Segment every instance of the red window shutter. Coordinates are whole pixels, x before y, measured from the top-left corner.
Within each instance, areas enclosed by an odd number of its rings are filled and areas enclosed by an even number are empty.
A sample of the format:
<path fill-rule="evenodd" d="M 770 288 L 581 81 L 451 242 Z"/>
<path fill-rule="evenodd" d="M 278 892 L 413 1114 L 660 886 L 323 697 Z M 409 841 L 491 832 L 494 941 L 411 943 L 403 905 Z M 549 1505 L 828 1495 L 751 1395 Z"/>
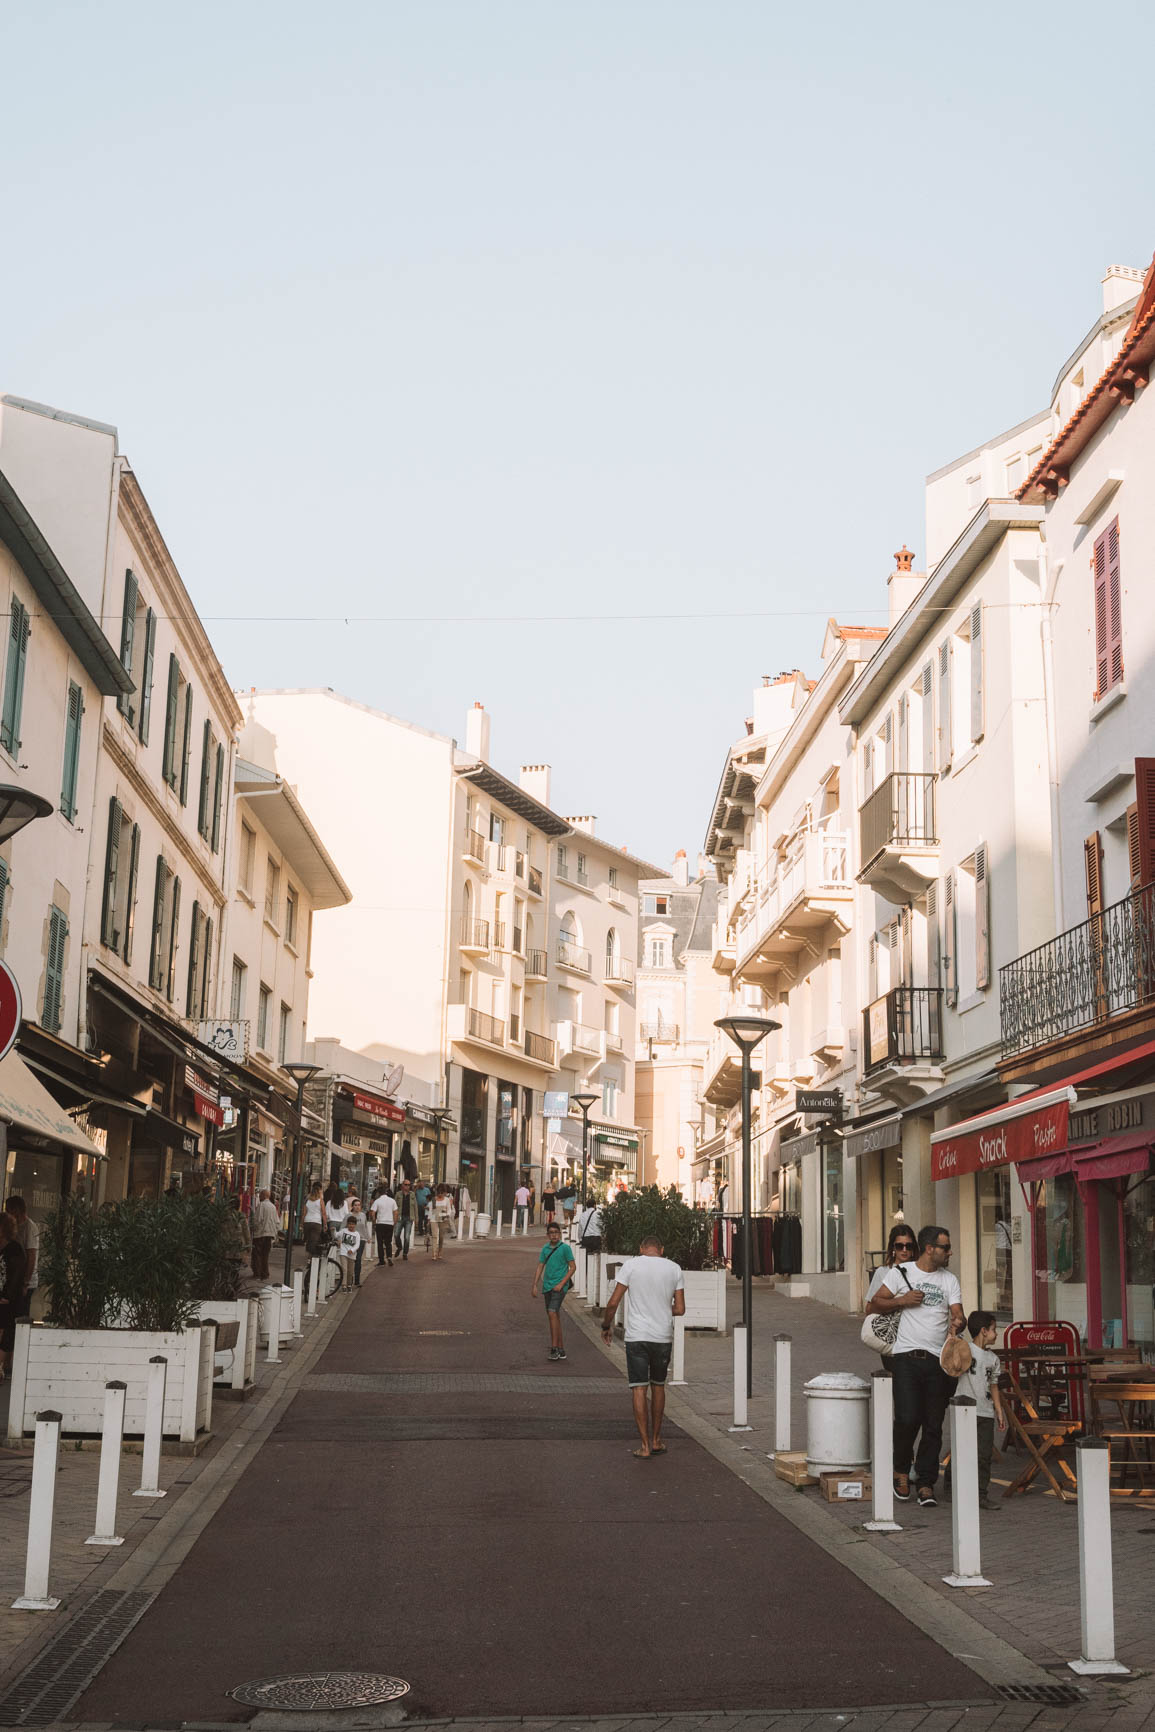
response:
<path fill-rule="evenodd" d="M 1138 885 L 1146 885 L 1155 881 L 1155 758 L 1140 758 L 1135 760 L 1137 848 L 1132 862 L 1138 866 Z"/>
<path fill-rule="evenodd" d="M 1130 885 L 1133 891 L 1141 887 L 1143 881 L 1141 873 L 1141 856 L 1139 842 L 1138 809 L 1136 802 L 1127 807 L 1126 815 Z"/>
<path fill-rule="evenodd" d="M 1086 896 L 1088 917 L 1093 917 L 1103 912 L 1102 888 L 1102 849 L 1100 835 L 1097 830 L 1085 839 L 1084 846 Z"/>
<path fill-rule="evenodd" d="M 1101 696 L 1108 690 L 1110 665 L 1107 590 L 1107 537 L 1105 532 L 1094 543 L 1092 566 L 1094 577 L 1094 618 L 1095 640 L 1095 697 Z"/>
<path fill-rule="evenodd" d="M 1109 679 L 1112 687 L 1121 682 L 1123 674 L 1121 603 L 1121 582 L 1119 526 L 1117 517 L 1108 527 L 1106 532 L 1107 548 L 1107 600 Z"/>

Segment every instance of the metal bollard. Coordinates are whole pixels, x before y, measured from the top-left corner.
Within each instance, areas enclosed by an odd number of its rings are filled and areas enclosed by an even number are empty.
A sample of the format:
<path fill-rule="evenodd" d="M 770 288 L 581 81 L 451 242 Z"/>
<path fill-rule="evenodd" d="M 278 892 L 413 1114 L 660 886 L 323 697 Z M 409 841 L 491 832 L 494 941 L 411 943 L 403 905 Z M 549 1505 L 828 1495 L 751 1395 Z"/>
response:
<path fill-rule="evenodd" d="M 746 1365 L 746 1327 L 737 1324 L 733 1329 L 734 1373 L 733 1423 L 729 1428 L 730 1432 L 752 1430 L 747 1421 L 748 1405 Z"/>
<path fill-rule="evenodd" d="M 125 1543 L 116 1533 L 118 1490 L 127 1384 L 122 1381 L 111 1381 L 105 1384 L 106 1392 L 103 1419 L 95 1531 L 85 1542 L 89 1546 L 115 1547 Z"/>
<path fill-rule="evenodd" d="M 149 1360 L 141 1482 L 140 1487 L 131 1495 L 154 1499 L 163 1498 L 166 1494 L 159 1486 L 159 1473 L 167 1367 L 167 1359 L 163 1356 L 154 1356 Z"/>
<path fill-rule="evenodd" d="M 475 1237 L 476 1216 L 478 1211 L 474 1210 L 469 1212 L 469 1237 L 472 1241 Z"/>
<path fill-rule="evenodd" d="M 311 1317 L 317 1316 L 317 1308 L 319 1297 L 320 1276 L 319 1269 L 321 1258 L 311 1258 L 310 1279 L 310 1288 L 306 1314 Z"/>
<path fill-rule="evenodd" d="M 877 1370 L 872 1373 L 871 1430 L 872 1519 L 864 1524 L 866 1531 L 897 1532 L 902 1528 L 894 1521 L 893 1464 L 893 1381 L 885 1371 Z"/>
<path fill-rule="evenodd" d="M 775 1452 L 789 1452 L 791 1445 L 791 1364 L 792 1338 L 789 1334 L 781 1333 L 775 1336 Z"/>
<path fill-rule="evenodd" d="M 1076 1443 L 1077 1501 L 1082 1657 L 1067 1664 L 1080 1676 L 1129 1675 L 1129 1669 L 1115 1658 L 1112 1540 L 1110 1521 L 1110 1457 L 1108 1441 L 1094 1437 L 1082 1439 Z"/>
<path fill-rule="evenodd" d="M 262 1302 L 267 1299 L 267 1364 L 279 1364 L 281 1291 L 278 1285 L 265 1289 L 261 1296 Z"/>
<path fill-rule="evenodd" d="M 31 1488 L 24 1588 L 22 1595 L 12 1602 L 12 1609 L 35 1611 L 54 1611 L 62 1602 L 49 1594 L 53 1514 L 62 1416 L 58 1411 L 44 1410 L 36 1415 L 33 1469 Z"/>
<path fill-rule="evenodd" d="M 686 1385 L 685 1368 L 685 1315 L 675 1315 L 673 1319 L 674 1335 L 670 1383 L 680 1387 Z"/>
<path fill-rule="evenodd" d="M 953 1572 L 942 1579 L 951 1587 L 979 1587 L 993 1585 L 981 1573 L 978 1492 L 977 1407 L 972 1397 L 954 1396 L 950 1403 L 950 1435 L 952 1488 L 951 1501 Z"/>

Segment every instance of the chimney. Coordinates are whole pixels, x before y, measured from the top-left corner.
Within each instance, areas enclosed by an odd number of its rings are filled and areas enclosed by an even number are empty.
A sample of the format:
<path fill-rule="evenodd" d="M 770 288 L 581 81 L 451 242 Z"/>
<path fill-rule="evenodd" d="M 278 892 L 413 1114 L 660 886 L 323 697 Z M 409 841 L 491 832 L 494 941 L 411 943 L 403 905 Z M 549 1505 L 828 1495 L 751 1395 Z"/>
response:
<path fill-rule="evenodd" d="M 686 886 L 688 882 L 688 861 L 685 849 L 679 849 L 675 855 L 673 865 L 673 880 L 680 886 Z"/>
<path fill-rule="evenodd" d="M 1145 273 L 1138 269 L 1116 265 L 1108 267 L 1101 282 L 1104 313 L 1110 313 L 1135 298 L 1141 291 Z"/>
<path fill-rule="evenodd" d="M 549 807 L 550 800 L 551 767 L 547 764 L 521 765 L 519 777 L 520 788 L 544 806 Z"/>
<path fill-rule="evenodd" d="M 799 691 L 805 692 L 806 683 L 799 669 L 785 671 L 775 676 L 763 676 L 762 684 L 754 693 L 753 733 L 768 735 L 768 748 L 771 752 L 787 731 L 796 713 Z"/>
<path fill-rule="evenodd" d="M 466 750 L 484 763 L 489 761 L 490 743 L 490 718 L 481 701 L 476 701 L 467 716 L 466 733 Z"/>
<path fill-rule="evenodd" d="M 894 554 L 895 568 L 888 576 L 888 625 L 891 629 L 919 594 L 926 583 L 926 574 L 912 571 L 914 554 L 903 543 L 903 548 Z"/>
<path fill-rule="evenodd" d="M 592 836 L 596 834 L 596 815 L 565 816 L 565 822 L 571 825 L 574 829 Z"/>

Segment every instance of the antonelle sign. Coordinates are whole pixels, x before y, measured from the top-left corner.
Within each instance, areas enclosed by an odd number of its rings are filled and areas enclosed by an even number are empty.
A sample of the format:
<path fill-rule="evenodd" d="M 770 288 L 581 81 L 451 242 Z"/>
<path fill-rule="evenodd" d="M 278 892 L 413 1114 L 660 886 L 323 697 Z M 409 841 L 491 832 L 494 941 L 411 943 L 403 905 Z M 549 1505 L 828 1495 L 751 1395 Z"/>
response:
<path fill-rule="evenodd" d="M 798 1112 L 808 1115 L 841 1118 L 843 1107 L 843 1096 L 841 1090 L 796 1090 L 795 1107 Z"/>
<path fill-rule="evenodd" d="M 931 1175 L 934 1180 L 952 1178 L 1061 1151 L 1067 1144 L 1069 1108 L 1075 1091 L 1064 1089 L 1025 1103 L 1017 1111 L 1014 1103 L 931 1136 Z"/>

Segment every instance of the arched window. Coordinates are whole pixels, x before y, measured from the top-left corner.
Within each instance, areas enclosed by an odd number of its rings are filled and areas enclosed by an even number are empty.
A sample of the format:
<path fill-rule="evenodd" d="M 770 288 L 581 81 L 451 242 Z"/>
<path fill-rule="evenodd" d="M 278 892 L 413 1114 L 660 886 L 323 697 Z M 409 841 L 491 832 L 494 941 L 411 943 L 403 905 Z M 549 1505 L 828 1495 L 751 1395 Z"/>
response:
<path fill-rule="evenodd" d="M 605 952 L 606 974 L 608 978 L 615 978 L 617 966 L 619 959 L 619 946 L 617 934 L 615 929 L 611 928 L 606 933 Z"/>
<path fill-rule="evenodd" d="M 561 920 L 560 937 L 563 942 L 570 944 L 578 944 L 578 935 L 575 915 L 568 911 Z"/>

